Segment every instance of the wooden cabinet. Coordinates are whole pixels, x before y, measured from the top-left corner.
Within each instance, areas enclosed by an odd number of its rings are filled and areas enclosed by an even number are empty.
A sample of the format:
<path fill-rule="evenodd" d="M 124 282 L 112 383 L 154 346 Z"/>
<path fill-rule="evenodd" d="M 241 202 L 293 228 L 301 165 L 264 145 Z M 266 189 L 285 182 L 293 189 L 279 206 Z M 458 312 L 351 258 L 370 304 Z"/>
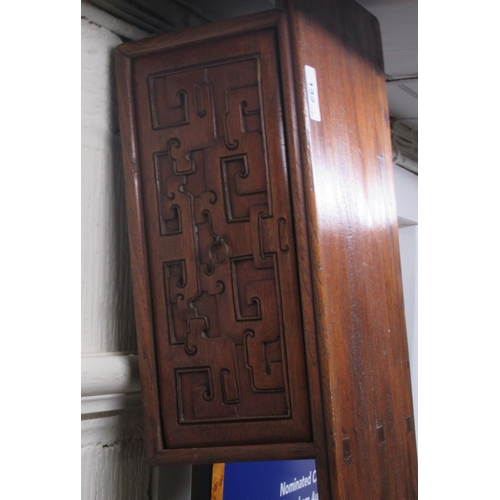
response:
<path fill-rule="evenodd" d="M 414 442 L 400 280 L 397 253 L 388 131 L 371 133 L 368 123 L 363 124 L 368 153 L 378 133 L 385 137 L 379 148 L 375 170 L 364 177 L 364 194 L 349 163 L 335 164 L 334 137 L 328 137 L 327 120 L 342 120 L 339 110 L 361 119 L 366 102 L 331 104 L 339 90 L 328 91 L 328 77 L 345 82 L 345 76 L 325 73 L 317 64 L 322 122 L 310 122 L 303 74 L 301 29 L 308 28 L 296 5 L 289 5 L 289 19 L 283 11 L 273 11 L 125 44 L 117 50 L 117 77 L 139 353 L 147 444 L 150 464 L 205 463 L 221 461 L 317 458 L 321 498 L 344 498 L 350 482 L 362 480 L 368 485 L 375 475 L 365 467 L 377 467 L 391 499 L 406 487 L 407 498 L 414 498 Z M 360 210 L 378 209 L 365 220 L 383 217 L 383 228 L 375 227 L 361 235 L 355 223 L 350 236 L 340 226 Z M 315 140 L 333 153 L 315 166 Z M 369 191 L 375 174 L 376 197 L 389 193 L 392 198 L 372 203 Z M 343 189 L 338 176 L 352 176 L 355 188 Z M 363 484 L 355 486 L 349 498 L 365 499 Z M 329 189 L 330 207 L 317 204 L 323 189 Z M 393 345 L 383 330 L 395 328 Z M 387 114 L 387 108 L 379 107 L 375 121 Z M 362 200 L 348 198 L 355 190 Z M 398 466 L 396 479 L 389 469 Z M 323 167 L 331 173 L 318 177 Z"/>

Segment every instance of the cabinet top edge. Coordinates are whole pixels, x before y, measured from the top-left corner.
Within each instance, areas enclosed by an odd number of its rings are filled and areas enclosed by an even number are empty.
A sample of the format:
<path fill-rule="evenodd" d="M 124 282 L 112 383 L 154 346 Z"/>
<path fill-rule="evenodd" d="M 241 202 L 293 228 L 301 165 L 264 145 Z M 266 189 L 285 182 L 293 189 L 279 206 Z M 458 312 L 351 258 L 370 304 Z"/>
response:
<path fill-rule="evenodd" d="M 132 58 L 139 57 L 143 55 L 193 44 L 217 38 L 221 38 L 244 33 L 277 26 L 284 13 L 283 11 L 276 9 L 275 9 L 206 24 L 181 30 L 153 36 L 140 40 L 127 42 L 118 46 L 116 50 L 119 56 L 124 56 L 128 58 Z"/>

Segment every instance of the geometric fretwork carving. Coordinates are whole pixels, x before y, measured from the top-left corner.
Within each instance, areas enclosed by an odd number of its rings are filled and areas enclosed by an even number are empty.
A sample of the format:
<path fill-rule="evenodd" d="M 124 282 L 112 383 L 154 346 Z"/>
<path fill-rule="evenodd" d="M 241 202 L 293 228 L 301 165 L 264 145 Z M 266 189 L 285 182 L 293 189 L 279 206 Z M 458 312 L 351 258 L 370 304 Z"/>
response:
<path fill-rule="evenodd" d="M 157 385 L 165 443 L 172 448 L 230 443 L 257 444 L 263 439 L 279 442 L 310 439 L 310 428 L 301 311 L 293 217 L 285 152 L 281 102 L 275 53 L 263 49 L 275 39 L 272 29 L 232 45 L 223 44 L 202 54 L 188 47 L 138 58 L 134 73 L 139 163 L 136 179 L 143 207 L 153 327 L 150 333 L 155 346 L 155 360 L 158 368 Z"/>
<path fill-rule="evenodd" d="M 174 358 L 179 423 L 205 422 L 265 418 L 289 418 L 290 410 L 283 364 L 283 329 L 278 270 L 277 252 L 283 252 L 284 217 L 273 217 L 266 142 L 263 132 L 259 78 L 259 58 L 254 56 L 238 60 L 150 75 L 148 83 L 153 130 L 167 129 L 163 148 L 152 154 L 160 234 L 166 237 L 166 253 L 172 258 L 163 261 L 164 298 L 167 335 Z M 184 254 L 176 255 L 175 244 L 180 245 Z M 259 404 L 259 399 L 266 399 L 265 404 Z"/>
<path fill-rule="evenodd" d="M 154 153 L 154 160 L 155 176 L 157 191 L 157 196 L 159 211 L 160 233 L 163 235 L 182 233 L 180 208 L 176 197 L 176 193 L 181 180 L 178 176 L 174 175 L 172 161 L 168 152 L 163 153 Z"/>
<path fill-rule="evenodd" d="M 265 204 L 267 200 L 266 181 L 264 172 L 259 172 L 258 166 L 262 167 L 262 163 L 257 163 L 250 168 L 247 154 L 242 154 L 221 158 L 222 173 L 225 187 L 224 194 L 226 206 L 227 218 L 228 222 L 245 221 L 249 221 L 250 217 L 250 208 L 255 205 Z"/>
<path fill-rule="evenodd" d="M 301 299 L 310 291 L 299 287 L 299 271 L 306 261 L 298 252 L 295 230 L 304 231 L 300 193 L 290 189 L 298 165 L 289 168 L 287 157 L 289 135 L 283 118 L 290 112 L 281 88 L 275 28 L 264 29 L 226 38 L 215 38 L 205 45 L 186 43 L 148 52 L 131 59 L 131 118 L 137 143 L 133 152 L 132 203 L 127 210 L 139 209 L 138 233 L 131 232 L 131 248 L 140 248 L 141 254 L 132 257 L 143 263 L 136 276 L 141 276 L 143 294 L 135 305 L 138 316 L 150 325 L 140 336 L 151 348 L 147 362 L 153 364 L 151 381 L 144 393 L 155 394 L 157 405 L 153 418 L 161 423 L 156 438 L 168 449 L 234 445 L 258 445 L 264 443 L 309 443 L 313 436 L 306 366 L 305 329 L 312 325 L 303 317 Z"/>

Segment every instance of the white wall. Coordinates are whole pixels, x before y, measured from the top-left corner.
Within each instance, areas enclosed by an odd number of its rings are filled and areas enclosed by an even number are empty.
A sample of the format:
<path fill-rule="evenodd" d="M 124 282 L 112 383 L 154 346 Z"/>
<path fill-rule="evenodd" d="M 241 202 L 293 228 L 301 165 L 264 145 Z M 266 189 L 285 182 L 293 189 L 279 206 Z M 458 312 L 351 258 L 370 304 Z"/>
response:
<path fill-rule="evenodd" d="M 112 76 L 111 61 L 112 49 L 123 41 L 116 35 L 86 20 L 82 20 L 82 241 L 82 353 L 97 353 L 115 351 L 133 351 L 137 349 L 135 337 L 131 290 L 131 283 L 124 200 L 123 176 L 121 171 L 117 117 Z"/>
<path fill-rule="evenodd" d="M 416 435 L 418 441 L 418 224 L 418 176 L 398 166 L 394 166 L 397 210 L 399 225 L 399 239 L 403 286 L 410 364 Z"/>
<path fill-rule="evenodd" d="M 415 174 L 395 164 L 394 170 L 397 212 L 398 217 L 403 224 L 399 226 L 407 224 L 414 225 L 418 224 L 418 176 Z"/>
<path fill-rule="evenodd" d="M 82 91 L 82 170 L 81 174 L 82 198 L 82 246 L 81 250 L 82 302 L 81 328 L 82 370 L 81 390 L 82 400 L 81 480 L 82 500 L 189 500 L 191 468 L 187 466 L 161 469 L 148 467 L 145 457 L 135 330 L 125 208 L 125 201 L 112 50 L 126 39 L 141 39 L 149 34 L 114 17 L 86 2 L 82 2 L 81 41 Z M 159 492 L 159 483 L 169 485 L 168 490 Z M 193 22 L 192 16 L 180 16 L 186 23 Z M 182 7 L 178 7 L 175 13 L 178 18 Z"/>
<path fill-rule="evenodd" d="M 134 500 L 147 499 L 149 472 L 145 461 L 139 408 L 128 410 L 116 411 L 127 399 L 127 392 L 138 392 L 137 382 L 131 379 L 132 370 L 120 369 L 120 360 L 129 358 L 113 353 L 134 352 L 136 348 L 123 188 L 119 149 L 117 117 L 111 66 L 112 48 L 123 42 L 117 35 L 82 18 L 82 170 L 81 174 L 82 196 L 82 313 L 81 317 L 82 365 L 82 500 Z"/>
<path fill-rule="evenodd" d="M 399 236 L 400 250 L 406 318 L 412 387 L 416 436 L 418 437 L 418 225 L 399 228 Z"/>

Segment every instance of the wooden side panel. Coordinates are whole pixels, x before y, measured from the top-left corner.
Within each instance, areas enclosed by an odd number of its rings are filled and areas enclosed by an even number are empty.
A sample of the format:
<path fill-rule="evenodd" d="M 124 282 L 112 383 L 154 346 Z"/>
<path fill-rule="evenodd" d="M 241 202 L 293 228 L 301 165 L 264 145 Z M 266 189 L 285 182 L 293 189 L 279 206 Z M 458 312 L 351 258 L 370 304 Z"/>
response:
<path fill-rule="evenodd" d="M 137 126 L 138 155 L 151 289 L 163 437 L 167 449 L 210 446 L 308 442 L 312 440 L 295 243 L 281 115 L 281 102 L 274 29 L 266 29 L 242 36 L 142 55 L 132 60 L 133 103 Z"/>
<path fill-rule="evenodd" d="M 317 327 L 326 431 L 324 444 L 328 454 L 328 468 L 320 470 L 324 492 L 328 491 L 327 480 L 335 499 L 417 499 L 416 451 L 397 236 L 397 230 L 387 103 L 377 19 L 353 2 L 345 0 L 291 0 L 286 2 L 289 16 L 299 117 L 299 126 Z M 317 75 L 321 122 L 309 119 L 304 70 L 305 64 L 314 67 Z"/>

